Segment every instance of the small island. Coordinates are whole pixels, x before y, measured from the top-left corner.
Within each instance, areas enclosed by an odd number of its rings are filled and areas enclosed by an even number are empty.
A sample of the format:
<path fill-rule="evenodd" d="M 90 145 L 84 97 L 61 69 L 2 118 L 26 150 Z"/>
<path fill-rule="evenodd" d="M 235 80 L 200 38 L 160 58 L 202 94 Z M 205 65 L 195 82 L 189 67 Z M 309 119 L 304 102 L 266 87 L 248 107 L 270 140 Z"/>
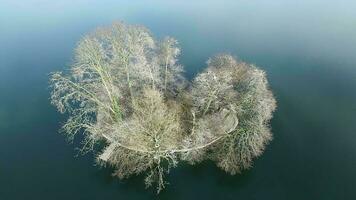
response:
<path fill-rule="evenodd" d="M 183 68 L 177 61 L 180 51 L 177 41 L 170 37 L 159 40 L 154 39 L 149 30 L 141 26 L 125 24 L 118 22 L 109 27 L 100 28 L 82 38 L 76 47 L 74 61 L 67 73 L 55 72 L 51 74 L 51 101 L 61 113 L 68 113 L 69 117 L 62 129 L 71 140 L 78 134 L 84 134 L 82 152 L 92 151 L 95 145 L 101 143 L 105 144 L 95 160 L 100 164 L 112 166 L 116 169 L 113 175 L 122 178 L 144 173 L 146 186 L 155 186 L 159 193 L 166 185 L 165 175 L 180 163 L 195 164 L 205 160 L 211 160 L 221 169 L 233 175 L 251 167 L 253 159 L 262 153 L 266 145 L 272 138 L 269 123 L 276 106 L 276 102 L 269 88 L 265 72 L 254 65 L 240 61 L 227 54 L 219 54 L 208 59 L 206 68 L 189 82 L 183 75 Z"/>

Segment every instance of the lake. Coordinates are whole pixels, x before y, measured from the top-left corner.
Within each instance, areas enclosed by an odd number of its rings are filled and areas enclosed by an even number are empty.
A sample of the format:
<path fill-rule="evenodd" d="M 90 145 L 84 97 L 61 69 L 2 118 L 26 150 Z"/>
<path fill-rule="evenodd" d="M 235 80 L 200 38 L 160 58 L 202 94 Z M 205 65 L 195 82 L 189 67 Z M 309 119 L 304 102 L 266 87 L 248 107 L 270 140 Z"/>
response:
<path fill-rule="evenodd" d="M 96 199 L 255 199 L 287 200 L 316 199 L 356 199 L 356 2 L 342 0 L 338 1 L 304 0 L 298 1 L 271 0 L 267 1 L 243 0 L 231 1 L 136 1 L 74 1 L 67 0 L 55 2 L 39 0 L 22 2 L 2 0 L 0 8 L 0 200 L 35 199 L 85 200 Z M 121 181 L 111 177 L 112 169 L 94 166 L 94 156 L 91 152 L 81 157 L 76 149 L 80 144 L 78 139 L 70 144 L 58 130 L 66 118 L 50 106 L 48 82 L 50 72 L 65 69 L 72 62 L 73 50 L 81 37 L 98 26 L 106 26 L 119 19 L 127 23 L 145 25 L 158 38 L 168 35 L 174 37 L 179 41 L 182 52 L 179 62 L 185 66 L 187 77 L 191 78 L 205 67 L 207 58 L 221 52 L 230 53 L 247 62 L 255 64 L 266 70 L 270 85 L 279 105 L 271 123 L 274 138 L 262 156 L 255 160 L 253 168 L 235 176 L 228 175 L 209 162 L 194 166 L 183 165 L 173 170 L 167 179 L 171 184 L 158 196 L 150 189 L 146 190 L 140 176 Z"/>

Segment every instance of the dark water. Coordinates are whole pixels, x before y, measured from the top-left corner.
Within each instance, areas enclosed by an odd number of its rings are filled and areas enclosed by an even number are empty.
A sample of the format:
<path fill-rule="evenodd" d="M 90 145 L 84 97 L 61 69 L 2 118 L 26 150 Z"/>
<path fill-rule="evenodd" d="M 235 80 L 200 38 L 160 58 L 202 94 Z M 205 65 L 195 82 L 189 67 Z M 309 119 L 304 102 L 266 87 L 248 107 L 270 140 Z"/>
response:
<path fill-rule="evenodd" d="M 182 48 L 181 63 L 186 66 L 187 76 L 192 77 L 203 68 L 208 57 L 219 52 L 229 52 L 248 62 L 254 63 L 266 70 L 273 91 L 278 101 L 278 108 L 272 121 L 274 139 L 262 156 L 256 160 L 252 169 L 235 176 L 226 175 L 209 162 L 194 167 L 184 166 L 175 169 L 169 177 L 170 185 L 158 198 L 163 199 L 298 199 L 356 199 L 356 4 L 351 1 L 314 1 L 304 0 L 296 2 L 279 0 L 263 1 L 244 0 L 234 1 L 197 1 L 193 4 L 186 1 L 173 2 L 153 1 L 142 3 L 99 1 L 77 1 L 71 4 L 69 0 L 57 2 L 34 0 L 21 3 L 0 0 L 0 200 L 21 199 L 148 199 L 157 198 L 152 190 L 145 190 L 141 177 L 121 181 L 111 178 L 109 169 L 101 169 L 93 165 L 93 154 L 76 157 L 78 144 L 68 144 L 63 136 L 57 132 L 64 119 L 49 103 L 48 72 L 62 69 L 71 62 L 73 49 L 80 37 L 97 26 L 107 25 L 116 20 L 145 25 L 158 37 L 169 35 L 177 38 Z"/>

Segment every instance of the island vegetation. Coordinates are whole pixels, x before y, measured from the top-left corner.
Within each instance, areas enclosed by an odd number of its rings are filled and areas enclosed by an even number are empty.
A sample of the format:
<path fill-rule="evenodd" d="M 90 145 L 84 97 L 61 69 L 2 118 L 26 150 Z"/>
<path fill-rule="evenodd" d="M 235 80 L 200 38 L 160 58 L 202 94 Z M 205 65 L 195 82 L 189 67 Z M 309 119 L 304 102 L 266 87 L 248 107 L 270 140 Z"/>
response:
<path fill-rule="evenodd" d="M 180 51 L 177 40 L 169 37 L 156 41 L 148 30 L 141 26 L 129 25 L 119 22 L 109 27 L 100 28 L 82 38 L 75 50 L 74 61 L 67 73 L 55 72 L 51 74 L 51 101 L 61 113 L 68 113 L 69 118 L 61 128 L 71 140 L 78 134 L 84 134 L 82 152 L 92 151 L 97 144 L 104 143 L 103 148 L 96 158 L 97 163 L 115 167 L 114 176 L 124 178 L 144 173 L 146 186 L 155 186 L 159 193 L 167 184 L 165 177 L 169 171 L 180 163 L 196 164 L 205 160 L 211 160 L 221 169 L 233 175 L 251 167 L 253 159 L 261 154 L 272 137 L 270 130 L 269 122 L 276 107 L 276 102 L 269 88 L 265 72 L 254 65 L 243 62 L 228 54 L 219 54 L 208 59 L 206 68 L 191 81 L 185 79 L 182 66 L 177 61 Z"/>

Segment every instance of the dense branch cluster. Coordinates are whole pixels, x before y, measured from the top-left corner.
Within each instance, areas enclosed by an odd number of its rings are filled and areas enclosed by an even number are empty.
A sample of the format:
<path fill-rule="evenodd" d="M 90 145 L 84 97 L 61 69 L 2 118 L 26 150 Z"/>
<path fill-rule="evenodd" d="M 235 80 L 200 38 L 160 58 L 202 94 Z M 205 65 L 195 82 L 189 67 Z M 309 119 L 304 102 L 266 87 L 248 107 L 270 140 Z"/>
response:
<path fill-rule="evenodd" d="M 99 141 L 104 141 L 106 145 L 97 157 L 98 163 L 112 166 L 117 170 L 113 173 L 121 179 L 136 174 L 146 173 L 145 182 L 147 186 L 156 185 L 158 193 L 164 188 L 166 183 L 164 176 L 182 160 L 192 164 L 208 159 L 214 161 L 221 169 L 233 174 L 250 167 L 253 159 L 261 154 L 265 146 L 271 139 L 269 123 L 276 106 L 276 102 L 269 88 L 265 73 L 253 65 L 238 61 L 229 55 L 218 55 L 209 59 L 207 68 L 190 82 L 184 79 L 182 67 L 176 61 L 180 52 L 175 39 L 168 37 L 160 41 L 154 40 L 149 31 L 143 27 L 116 23 L 110 27 L 98 29 L 81 40 L 76 48 L 74 62 L 68 73 L 54 72 L 51 77 L 51 100 L 61 113 L 69 112 L 69 118 L 62 128 L 71 140 L 77 133 L 84 133 L 83 150 L 90 151 Z"/>

